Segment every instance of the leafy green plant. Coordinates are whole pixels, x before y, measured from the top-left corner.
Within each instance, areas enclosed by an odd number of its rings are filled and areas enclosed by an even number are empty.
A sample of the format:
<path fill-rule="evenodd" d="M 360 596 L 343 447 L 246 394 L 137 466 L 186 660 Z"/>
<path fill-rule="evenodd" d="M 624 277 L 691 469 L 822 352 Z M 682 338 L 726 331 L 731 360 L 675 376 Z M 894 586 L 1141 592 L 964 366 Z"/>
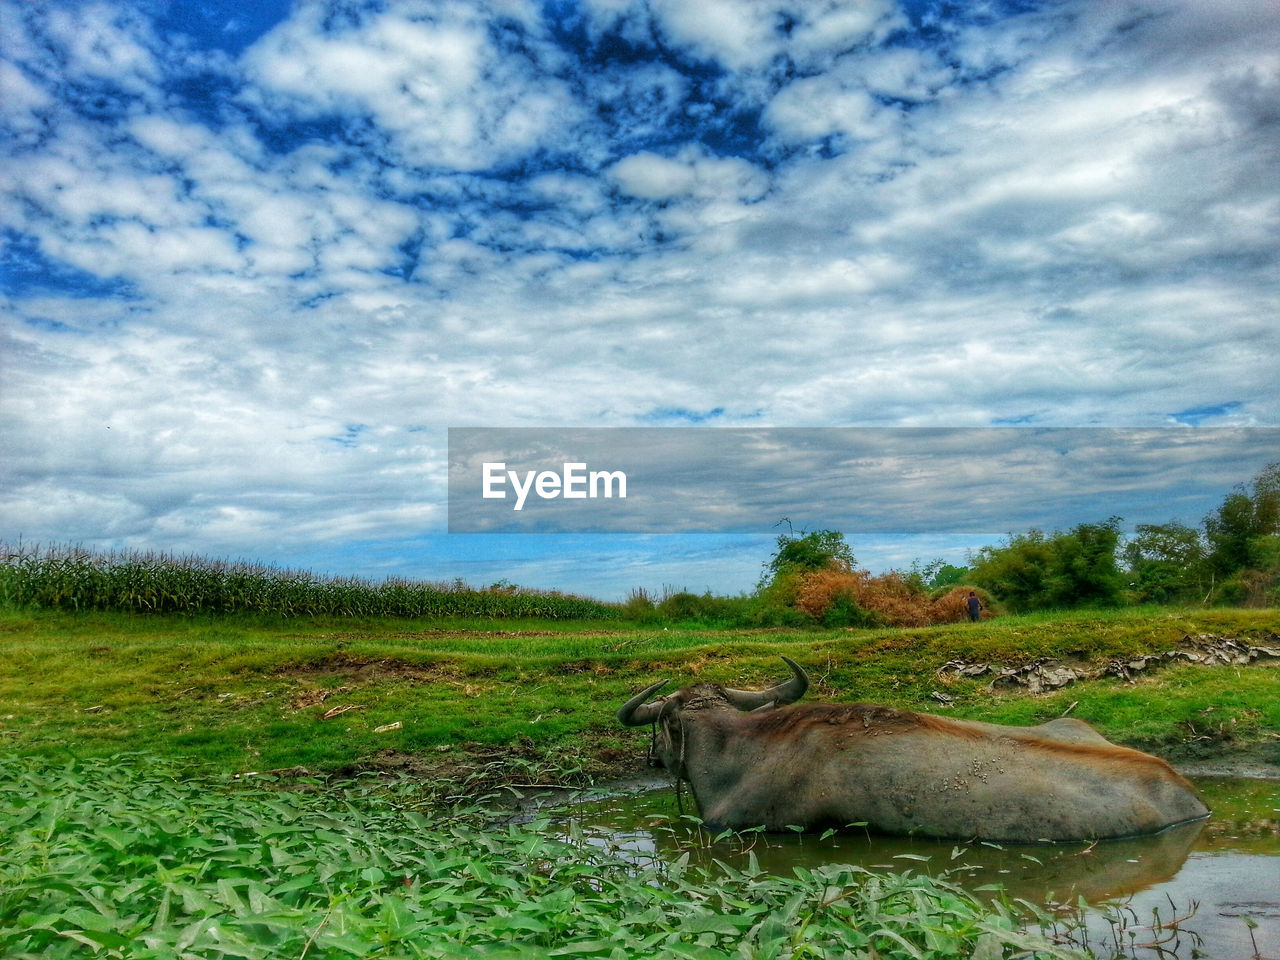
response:
<path fill-rule="evenodd" d="M 359 782 L 300 793 L 183 779 L 163 763 L 137 755 L 95 762 L 50 763 L 6 759 L 0 770 L 0 825 L 5 831 L 5 857 L 0 860 L 0 953 L 13 960 L 146 957 L 331 958 L 499 956 L 825 958 L 869 955 L 888 960 L 1018 956 L 1057 960 L 1081 956 L 1028 928 L 1046 920 L 1030 908 L 984 904 L 948 881 L 834 865 L 779 878 L 721 865 L 712 872 L 689 866 L 687 857 L 643 863 L 610 855 L 580 841 L 554 839 L 540 822 L 520 826 L 486 817 L 478 810 L 443 810 L 421 802 L 410 783 Z"/>
<path fill-rule="evenodd" d="M 687 623 L 709 625 L 731 625 L 740 623 L 745 619 L 750 602 L 749 598 L 714 596 L 709 591 L 699 595 L 684 590 L 668 596 L 659 603 L 656 608 L 661 618 L 670 623 Z"/>

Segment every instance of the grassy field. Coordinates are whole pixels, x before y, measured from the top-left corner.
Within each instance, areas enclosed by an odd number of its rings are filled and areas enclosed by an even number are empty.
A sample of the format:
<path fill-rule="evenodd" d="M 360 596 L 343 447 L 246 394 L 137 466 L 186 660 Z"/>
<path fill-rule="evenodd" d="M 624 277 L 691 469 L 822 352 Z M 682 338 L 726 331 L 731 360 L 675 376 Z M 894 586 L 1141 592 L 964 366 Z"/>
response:
<path fill-rule="evenodd" d="M 781 877 L 723 867 L 701 871 L 680 858 L 637 865 L 581 842 L 556 840 L 538 822 L 515 826 L 474 805 L 505 785 L 575 785 L 643 769 L 645 732 L 619 729 L 613 712 L 631 692 L 661 677 L 756 687 L 784 677 L 783 653 L 806 665 L 814 682 L 809 699 L 874 701 L 989 720 L 1026 723 L 1072 712 L 1115 739 L 1170 756 L 1243 756 L 1280 763 L 1280 660 L 1239 667 L 1164 666 L 1126 684 L 1115 678 L 1085 680 L 1044 696 L 992 689 L 986 677 L 951 680 L 938 669 L 955 658 L 1017 667 L 1049 656 L 1088 667 L 1177 647 L 1189 633 L 1275 644 L 1279 612 L 1148 610 L 1014 618 L 914 630 L 732 631 L 575 621 L 356 620 L 7 610 L 0 615 L 0 954 L 13 958 L 146 957 L 240 958 L 475 957 L 835 958 L 853 955 L 926 960 L 963 956 L 1057 960 L 1095 956 L 1074 919 L 975 896 L 943 879 L 833 865 Z M 370 769 L 385 775 L 343 780 Z"/>
<path fill-rule="evenodd" d="M 139 749 L 209 773 L 231 773 L 303 767 L 316 774 L 374 768 L 411 770 L 456 784 L 527 783 L 578 784 L 639 769 L 643 736 L 617 727 L 613 711 L 633 690 L 668 676 L 675 686 L 703 678 L 749 689 L 786 676 L 779 655 L 791 656 L 807 668 L 814 683 L 807 700 L 861 700 L 999 722 L 1032 723 L 1071 712 L 1113 739 L 1175 758 L 1242 754 L 1280 764 L 1280 669 L 1265 660 L 1246 667 L 1169 666 L 1153 669 L 1131 684 L 1110 678 L 1081 682 L 1042 696 L 992 690 L 987 677 L 951 680 L 936 671 L 953 657 L 1016 666 L 1046 657 L 1093 665 L 1176 647 L 1186 634 L 1211 634 L 1261 642 L 1280 631 L 1280 612 L 1273 610 L 1138 610 L 1008 618 L 920 629 L 719 631 L 566 621 L 361 620 L 8 611 L 0 614 L 0 751 L 25 755 L 95 757 Z M 932 694 L 953 698 L 944 708 Z"/>

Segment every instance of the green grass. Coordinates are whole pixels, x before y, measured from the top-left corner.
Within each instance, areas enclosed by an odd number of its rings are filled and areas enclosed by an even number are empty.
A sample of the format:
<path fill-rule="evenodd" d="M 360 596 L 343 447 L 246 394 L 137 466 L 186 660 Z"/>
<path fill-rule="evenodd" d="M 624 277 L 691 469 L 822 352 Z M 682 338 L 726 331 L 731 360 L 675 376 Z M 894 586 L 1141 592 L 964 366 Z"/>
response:
<path fill-rule="evenodd" d="M 184 779 L 168 765 L 135 756 L 100 762 L 59 764 L 10 758 L 0 764 L 0 825 L 4 826 L 5 857 L 0 858 L 0 954 L 13 960 L 76 958 L 355 958 L 403 957 L 806 958 L 873 956 L 888 960 L 938 960 L 957 956 L 1065 958 L 1082 956 L 1021 928 L 1032 912 L 984 903 L 944 880 L 833 865 L 779 877 L 720 866 L 712 872 L 686 866 L 686 859 L 644 864 L 611 856 L 580 842 L 550 838 L 542 822 L 516 826 L 421 805 L 410 792 L 391 786 L 330 785 L 325 792 L 283 792 Z"/>
<path fill-rule="evenodd" d="M 808 700 L 861 700 L 999 722 L 1034 723 L 1071 711 L 1113 739 L 1177 757 L 1244 748 L 1275 751 L 1280 723 L 1280 671 L 1275 666 L 1158 668 L 1131 685 L 1105 679 L 1079 683 L 1044 697 L 993 691 L 984 678 L 945 683 L 936 670 L 952 657 L 1018 665 L 1048 655 L 1091 664 L 1175 647 L 1185 634 L 1210 633 L 1260 640 L 1280 629 L 1277 610 L 1145 610 L 1020 617 L 919 629 L 839 630 L 679 630 L 564 621 L 418 621 L 0 611 L 0 748 L 24 754 L 91 757 L 140 748 L 224 774 L 302 766 L 321 772 L 408 761 L 448 777 L 575 783 L 631 768 L 642 754 L 641 735 L 618 727 L 612 713 L 632 691 L 666 676 L 677 686 L 702 678 L 745 688 L 768 684 L 786 675 L 778 656 L 788 655 L 807 667 L 814 683 Z M 943 690 L 956 702 L 944 709 L 930 695 Z M 324 714 L 339 707 L 353 708 L 324 720 Z"/>
<path fill-rule="evenodd" d="M 214 616 L 0 610 L 0 954 L 9 957 L 430 957 L 481 956 L 825 957 L 1078 956 L 1020 929 L 1023 919 L 944 882 L 830 866 L 784 878 L 722 868 L 703 874 L 679 861 L 641 865 L 547 836 L 538 823 L 517 827 L 451 809 L 505 785 L 569 783 L 640 769 L 646 733 L 618 728 L 613 711 L 632 691 L 665 676 L 676 686 L 702 678 L 752 688 L 784 677 L 780 654 L 804 663 L 814 680 L 810 700 L 865 700 L 1000 722 L 1031 723 L 1072 712 L 1114 739 L 1177 757 L 1248 750 L 1280 760 L 1280 666 L 1161 667 L 1128 684 L 1111 678 L 1082 682 L 1045 696 L 993 691 L 982 678 L 945 683 L 936 670 L 953 657 L 1017 665 L 1050 655 L 1089 665 L 1175 647 L 1186 634 L 1216 634 L 1275 644 L 1280 611 L 1150 609 L 1019 617 L 931 628 L 827 631 L 670 629 L 560 620 L 308 618 L 261 614 Z M 409 779 L 311 779 L 298 766 L 321 775 L 366 769 L 408 772 Z M 282 777 L 232 779 L 231 774 L 288 768 Z M 955 704 L 943 709 L 929 695 L 944 688 Z M 1074 942 L 1059 920 L 1044 928 Z"/>

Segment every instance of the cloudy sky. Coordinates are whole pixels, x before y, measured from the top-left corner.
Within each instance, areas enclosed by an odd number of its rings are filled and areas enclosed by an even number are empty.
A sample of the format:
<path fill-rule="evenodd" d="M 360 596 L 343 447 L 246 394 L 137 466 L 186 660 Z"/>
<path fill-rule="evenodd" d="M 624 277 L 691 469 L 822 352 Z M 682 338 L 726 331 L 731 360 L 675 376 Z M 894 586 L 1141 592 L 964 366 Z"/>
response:
<path fill-rule="evenodd" d="M 616 596 L 633 586 L 739 591 L 753 585 L 776 528 L 731 536 L 450 535 L 446 531 L 447 427 L 754 427 L 1149 428 L 1185 431 L 1280 426 L 1277 251 L 1280 247 L 1280 7 L 1270 0 L 949 3 L 912 0 L 622 0 L 322 2 L 0 0 L 0 292 L 0 538 L 240 557 L 331 573 L 515 582 Z M 858 558 L 874 569 L 994 541 L 937 535 L 855 541 Z M 1220 475 L 1248 481 L 1261 463 L 1220 463 Z"/>
<path fill-rule="evenodd" d="M 992 530 L 1061 529 L 1110 517 L 1200 517 L 1214 510 L 1245 468 L 1256 474 L 1280 455 L 1280 428 L 1117 429 L 1113 428 L 720 428 L 701 430 L 682 428 L 462 428 L 449 430 L 448 530 L 452 533 L 501 531 L 532 532 L 756 533 L 786 518 L 782 531 L 830 528 L 865 535 L 989 534 Z"/>

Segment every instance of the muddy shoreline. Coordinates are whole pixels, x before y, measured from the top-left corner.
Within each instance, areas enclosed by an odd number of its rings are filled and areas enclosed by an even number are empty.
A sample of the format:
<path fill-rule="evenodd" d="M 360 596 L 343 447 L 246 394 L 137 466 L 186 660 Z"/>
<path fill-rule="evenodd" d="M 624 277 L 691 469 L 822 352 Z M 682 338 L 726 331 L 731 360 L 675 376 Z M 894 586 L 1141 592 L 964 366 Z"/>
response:
<path fill-rule="evenodd" d="M 489 748 L 476 755 L 437 757 L 390 751 L 382 752 L 361 762 L 325 773 L 298 767 L 241 774 L 234 779 L 274 777 L 283 787 L 300 780 L 317 778 L 329 784 L 370 776 L 431 784 L 431 791 L 453 802 L 480 801 L 506 797 L 513 808 L 542 807 L 674 786 L 667 772 L 647 766 L 644 755 L 625 756 L 613 749 L 595 758 L 597 762 L 588 779 L 564 783 L 550 772 L 538 782 L 530 782 L 525 776 L 504 769 L 503 757 L 526 759 L 538 752 L 526 746 L 513 748 Z M 1147 751 L 1168 761 L 1180 774 L 1190 777 L 1241 778 L 1280 780 L 1280 743 L 1274 740 L 1236 746 L 1218 753 L 1196 748 L 1193 755 L 1176 756 L 1180 751 Z"/>
<path fill-rule="evenodd" d="M 1237 760 L 1203 760 L 1184 763 L 1173 763 L 1174 768 L 1184 776 L 1193 777 L 1269 779 L 1280 780 L 1280 765 L 1259 761 Z"/>

